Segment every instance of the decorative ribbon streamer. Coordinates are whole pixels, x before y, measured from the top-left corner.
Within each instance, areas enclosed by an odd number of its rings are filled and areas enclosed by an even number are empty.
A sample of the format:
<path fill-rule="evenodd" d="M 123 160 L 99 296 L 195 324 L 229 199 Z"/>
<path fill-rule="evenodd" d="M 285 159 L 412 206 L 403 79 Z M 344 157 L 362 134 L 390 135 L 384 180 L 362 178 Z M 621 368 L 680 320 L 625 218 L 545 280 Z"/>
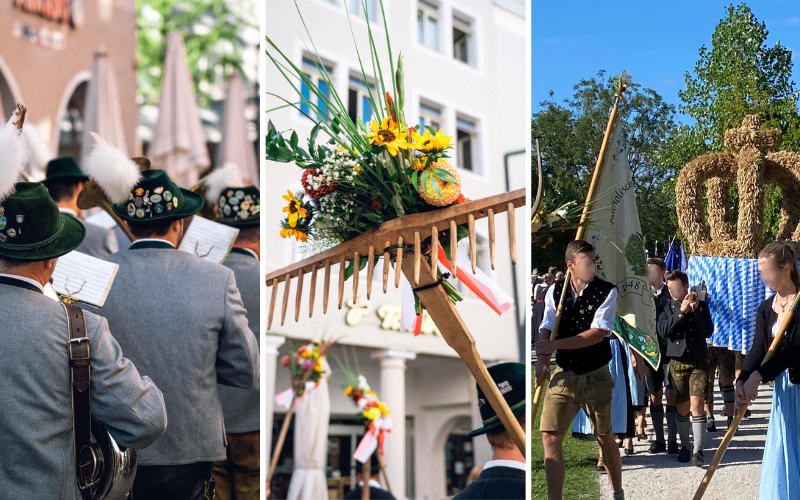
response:
<path fill-rule="evenodd" d="M 501 316 L 509 310 L 515 301 L 478 268 L 476 266 L 476 274 L 472 273 L 471 266 L 468 268 L 457 264 L 457 278 L 496 312 Z M 439 244 L 438 251 L 438 256 L 439 262 L 452 273 L 452 264 L 448 259 L 441 244 Z"/>
<path fill-rule="evenodd" d="M 288 410 L 292 404 L 292 401 L 294 396 L 294 392 L 293 388 L 289 388 L 275 395 L 274 400 L 276 405 L 280 408 Z M 305 389 L 304 393 L 309 391 L 315 388 L 317 384 L 311 381 L 307 381 L 305 384 Z M 301 395 L 295 399 L 294 405 L 298 404 L 302 397 Z"/>
<path fill-rule="evenodd" d="M 384 452 L 383 446 L 385 438 L 385 432 L 391 432 L 392 423 L 390 417 L 382 417 L 374 421 L 371 421 L 365 434 L 359 444 L 353 456 L 354 459 L 363 464 L 370 458 L 377 448 L 382 456 Z"/>

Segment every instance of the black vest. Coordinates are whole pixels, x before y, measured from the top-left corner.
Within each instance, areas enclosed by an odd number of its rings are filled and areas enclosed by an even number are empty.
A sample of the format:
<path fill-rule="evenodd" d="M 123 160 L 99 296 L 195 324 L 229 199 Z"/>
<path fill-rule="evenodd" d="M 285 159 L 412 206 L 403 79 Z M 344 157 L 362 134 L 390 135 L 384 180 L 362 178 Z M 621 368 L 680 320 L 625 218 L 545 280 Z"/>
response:
<path fill-rule="evenodd" d="M 561 321 L 557 335 L 557 339 L 573 337 L 590 329 L 597 310 L 608 297 L 615 285 L 599 278 L 594 278 L 586 287 L 573 304 L 570 296 L 566 297 Z M 556 364 L 563 369 L 579 374 L 587 373 L 608 364 L 612 358 L 610 340 L 607 336 L 600 342 L 591 346 L 572 350 L 560 350 L 556 352 Z M 554 283 L 554 299 L 558 306 L 563 290 L 564 280 Z"/>

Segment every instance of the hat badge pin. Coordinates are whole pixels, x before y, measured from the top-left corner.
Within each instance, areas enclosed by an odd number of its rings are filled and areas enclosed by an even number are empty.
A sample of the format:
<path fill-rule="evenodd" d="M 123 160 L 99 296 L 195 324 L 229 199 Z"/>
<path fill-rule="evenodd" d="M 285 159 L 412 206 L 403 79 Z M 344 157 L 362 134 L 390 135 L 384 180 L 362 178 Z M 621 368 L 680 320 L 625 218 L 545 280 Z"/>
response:
<path fill-rule="evenodd" d="M 501 394 L 505 394 L 509 392 L 513 389 L 511 385 L 510 385 L 508 381 L 504 381 L 498 384 L 498 389 Z"/>
<path fill-rule="evenodd" d="M 16 215 L 16 219 L 17 223 L 22 223 L 24 219 L 24 215 Z"/>

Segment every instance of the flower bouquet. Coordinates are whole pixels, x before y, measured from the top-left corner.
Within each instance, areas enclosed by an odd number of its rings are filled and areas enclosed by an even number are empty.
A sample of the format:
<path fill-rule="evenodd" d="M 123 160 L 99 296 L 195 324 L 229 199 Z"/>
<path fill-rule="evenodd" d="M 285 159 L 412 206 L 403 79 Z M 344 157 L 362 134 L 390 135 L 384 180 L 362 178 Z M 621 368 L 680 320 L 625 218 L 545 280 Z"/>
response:
<path fill-rule="evenodd" d="M 368 91 L 367 101 L 372 119 L 367 123 L 350 117 L 345 101 L 338 94 L 325 65 L 315 51 L 308 56 L 320 75 L 318 85 L 267 36 L 267 56 L 297 93 L 296 99 L 268 93 L 285 103 L 278 108 L 292 107 L 315 123 L 305 147 L 300 145 L 297 133 L 292 130 L 279 130 L 270 120 L 266 136 L 266 160 L 295 164 L 305 193 L 296 195 L 290 191 L 283 197 L 287 204 L 282 210 L 287 214 L 281 223 L 280 235 L 304 243 L 303 250 L 309 253 L 320 252 L 355 237 L 388 221 L 405 215 L 430 211 L 468 201 L 462 193 L 459 173 L 449 160 L 453 137 L 429 126 L 408 124 L 404 112 L 404 70 L 402 57 L 393 58 L 382 0 L 379 4 L 385 30 L 390 71 L 386 72 L 382 66 L 369 19 L 372 14 L 364 5 L 369 37 L 366 60 L 370 65 L 374 80 L 367 75 L 359 45 L 355 44 L 361 68 L 360 78 Z M 445 286 L 453 303 L 461 299 L 452 286 Z M 425 255 L 431 256 L 430 236 L 422 244 Z M 467 227 L 459 226 L 456 231 L 459 239 L 468 236 Z M 347 262 L 345 280 L 353 274 L 353 259 Z M 358 265 L 361 270 L 367 265 L 367 257 L 361 257 Z M 440 238 L 449 238 L 449 230 L 440 231 Z M 320 132 L 328 137 L 319 142 Z"/>
<path fill-rule="evenodd" d="M 550 212 L 544 209 L 537 210 L 533 217 L 531 226 L 532 240 L 532 245 L 545 249 L 553 240 L 553 234 L 558 232 L 573 231 L 577 229 L 580 225 L 580 219 L 583 207 L 579 205 L 574 201 L 568 201 Z"/>

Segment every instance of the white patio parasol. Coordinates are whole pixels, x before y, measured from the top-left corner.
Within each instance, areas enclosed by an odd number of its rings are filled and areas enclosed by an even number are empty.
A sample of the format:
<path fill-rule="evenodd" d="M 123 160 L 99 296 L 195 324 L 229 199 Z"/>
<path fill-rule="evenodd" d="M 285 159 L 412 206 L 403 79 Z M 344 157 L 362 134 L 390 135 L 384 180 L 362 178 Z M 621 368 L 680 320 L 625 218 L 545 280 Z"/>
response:
<path fill-rule="evenodd" d="M 105 49 L 101 46 L 95 54 L 93 63 L 92 76 L 88 86 L 84 115 L 81 159 L 85 159 L 95 143 L 90 135 L 90 131 L 96 133 L 102 137 L 109 143 L 127 155 L 128 153 L 122 120 L 118 89 L 113 67 Z"/>
<path fill-rule="evenodd" d="M 153 133 L 153 139 L 149 147 L 148 154 L 153 167 L 165 170 L 173 181 L 181 187 L 188 188 L 198 181 L 201 172 L 210 166 L 210 162 L 204 133 L 199 113 L 197 100 L 182 38 L 178 32 L 170 34 L 164 66 L 164 71 L 158 118 Z"/>
<path fill-rule="evenodd" d="M 239 73 L 234 71 L 229 80 L 224 107 L 222 133 L 222 138 L 219 148 L 217 165 L 222 166 L 228 163 L 236 164 L 241 168 L 246 184 L 252 184 L 259 188 L 259 173 L 255 150 L 252 143 L 248 138 L 248 124 L 245 114 L 245 103 L 246 97 L 245 86 Z"/>

